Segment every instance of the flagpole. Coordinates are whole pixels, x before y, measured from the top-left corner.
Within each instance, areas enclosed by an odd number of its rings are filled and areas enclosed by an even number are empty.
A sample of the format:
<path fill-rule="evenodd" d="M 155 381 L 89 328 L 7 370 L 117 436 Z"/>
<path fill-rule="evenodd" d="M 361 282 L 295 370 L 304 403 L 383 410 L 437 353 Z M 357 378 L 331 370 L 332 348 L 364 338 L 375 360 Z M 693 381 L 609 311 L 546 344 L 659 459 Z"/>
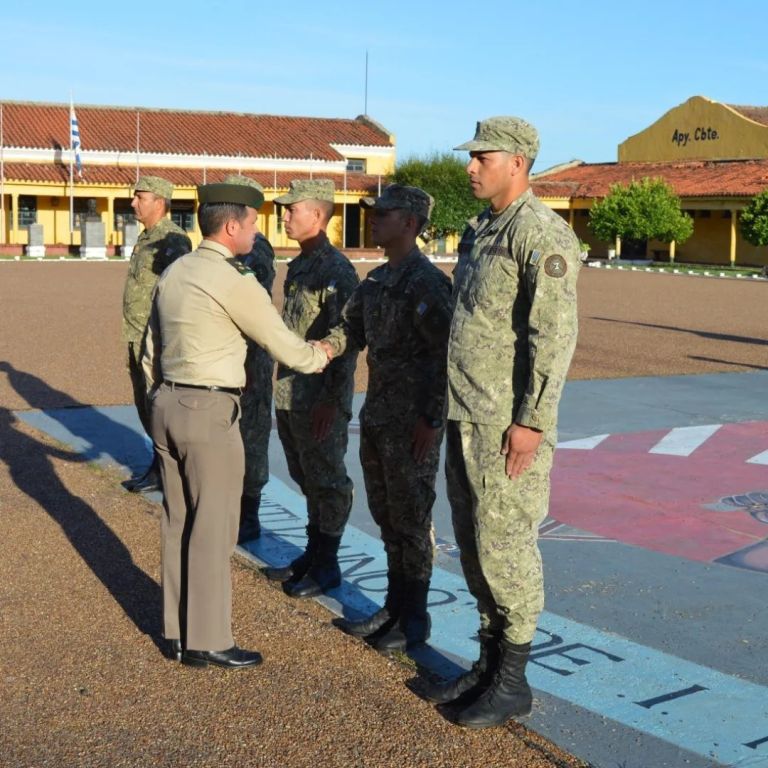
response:
<path fill-rule="evenodd" d="M 71 121 L 73 112 L 73 98 L 71 92 L 70 99 L 69 128 L 70 144 L 69 184 L 69 206 L 70 240 L 70 245 L 74 245 L 74 215 L 73 192 L 73 177 L 74 155 L 74 140 Z"/>
<path fill-rule="evenodd" d="M 138 183 L 140 172 L 140 113 L 137 108 L 136 115 L 136 174 L 135 183 Z"/>
<path fill-rule="evenodd" d="M 4 197 L 4 136 L 3 113 L 3 104 L 0 102 L 0 243 L 5 244 L 5 220 Z"/>
<path fill-rule="evenodd" d="M 346 248 L 346 222 L 347 200 L 347 171 L 345 166 L 344 175 L 344 199 L 342 213 L 343 213 L 342 220 L 342 248 Z"/>

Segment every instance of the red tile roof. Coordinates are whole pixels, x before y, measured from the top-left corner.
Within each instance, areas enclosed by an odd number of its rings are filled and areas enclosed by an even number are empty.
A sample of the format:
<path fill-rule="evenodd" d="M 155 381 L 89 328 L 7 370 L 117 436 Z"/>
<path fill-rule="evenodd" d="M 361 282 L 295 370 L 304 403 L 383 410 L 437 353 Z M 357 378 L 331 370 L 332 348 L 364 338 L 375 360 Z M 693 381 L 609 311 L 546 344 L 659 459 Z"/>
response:
<path fill-rule="evenodd" d="M 15 181 L 69 184 L 69 166 L 64 164 L 24 163 L 4 163 L 5 181 Z M 209 169 L 204 172 L 202 168 L 165 168 L 152 166 L 146 168 L 146 173 L 163 177 L 180 187 L 190 187 L 206 183 L 221 182 L 226 175 L 238 173 L 238 169 Z M 124 185 L 131 188 L 136 179 L 136 166 L 93 166 L 84 166 L 84 178 L 80 181 L 75 176 L 75 187 L 86 185 Z M 347 173 L 347 190 L 355 192 L 377 192 L 380 177 L 360 173 Z M 269 171 L 249 172 L 242 174 L 260 182 L 266 189 L 274 190 L 275 174 Z M 309 174 L 290 172 L 277 172 L 277 189 L 287 189 L 292 179 L 307 178 Z M 330 178 L 335 182 L 338 192 L 344 189 L 344 174 L 314 173 L 315 178 Z M 382 187 L 387 183 L 383 176 L 381 180 Z"/>
<path fill-rule="evenodd" d="M 741 105 L 726 105 L 749 119 L 764 125 L 768 125 L 768 107 L 749 106 Z"/>
<path fill-rule="evenodd" d="M 391 146 L 390 136 L 364 119 L 297 117 L 220 112 L 199 112 L 175 110 L 75 105 L 83 150 L 117 151 L 135 153 L 138 115 L 141 152 L 192 155 L 267 157 L 302 159 L 313 157 L 322 160 L 341 160 L 341 155 L 331 148 L 330 143 L 384 147 Z M 4 142 L 5 147 L 61 149 L 70 146 L 68 105 L 24 102 L 3 102 Z"/>
<path fill-rule="evenodd" d="M 532 187 L 537 195 L 544 198 L 587 198 L 604 197 L 614 183 L 624 184 L 647 177 L 664 179 L 679 197 L 751 197 L 768 188 L 768 159 L 756 160 L 728 161 L 694 161 L 682 163 L 606 163 L 588 164 L 584 163 L 532 178 Z"/>

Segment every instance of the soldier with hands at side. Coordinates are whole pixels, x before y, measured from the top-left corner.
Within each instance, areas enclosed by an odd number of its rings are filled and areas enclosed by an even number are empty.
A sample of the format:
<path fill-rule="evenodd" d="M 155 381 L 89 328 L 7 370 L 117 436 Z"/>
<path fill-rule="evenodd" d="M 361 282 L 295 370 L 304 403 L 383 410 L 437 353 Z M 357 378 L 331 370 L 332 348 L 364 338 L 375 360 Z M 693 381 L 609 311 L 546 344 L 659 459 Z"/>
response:
<path fill-rule="evenodd" d="M 466 172 L 475 197 L 489 201 L 490 206 L 468 224 L 461 241 L 454 281 L 454 311 L 448 348 L 448 422 L 446 432 L 446 476 L 454 530 L 468 587 L 477 601 L 480 618 L 480 657 L 469 672 L 448 683 L 427 686 L 427 699 L 450 705 L 457 724 L 474 728 L 496 726 L 532 710 L 532 694 L 524 673 L 544 597 L 538 527 L 548 513 L 551 468 L 556 438 L 557 410 L 577 336 L 576 285 L 580 265 L 578 240 L 565 221 L 536 198 L 529 187 L 529 172 L 540 145 L 535 127 L 516 117 L 495 117 L 479 122 L 474 139 L 458 147 L 471 153 Z"/>
<path fill-rule="evenodd" d="M 274 365 L 272 358 L 264 349 L 249 339 L 245 363 L 246 373 L 246 383 L 241 399 L 242 412 L 240 426 L 245 452 L 245 470 L 238 539 L 239 544 L 258 539 L 261 533 L 259 514 L 262 490 L 269 480 L 269 466 L 268 449 L 272 423 L 272 380 Z M 273 284 L 276 274 L 274 264 L 275 256 L 273 248 L 266 237 L 258 230 L 250 252 L 237 256 L 242 271 L 252 273 L 271 297 Z M 224 183 L 248 185 L 253 187 L 263 194 L 263 187 L 256 181 L 238 174 L 230 174 L 224 178 Z"/>
<path fill-rule="evenodd" d="M 284 365 L 308 373 L 321 371 L 327 363 L 326 353 L 293 334 L 281 320 L 268 295 L 252 274 L 243 272 L 235 257 L 249 252 L 253 245 L 257 212 L 264 196 L 254 187 L 230 184 L 212 184 L 199 187 L 198 223 L 204 238 L 197 250 L 174 262 L 157 283 L 143 363 L 147 383 L 152 389 L 152 436 L 160 461 L 164 495 L 164 513 L 162 517 L 162 580 L 164 633 L 183 663 L 193 666 L 215 665 L 238 670 L 261 663 L 260 653 L 237 648 L 232 638 L 230 558 L 237 540 L 244 471 L 244 450 L 239 428 L 240 397 L 245 381 L 246 337 L 253 339 Z"/>
<path fill-rule="evenodd" d="M 151 296 L 158 278 L 174 260 L 192 250 L 191 241 L 184 231 L 168 218 L 174 186 L 166 179 L 155 176 L 144 176 L 137 179 L 131 204 L 137 220 L 145 226 L 133 249 L 124 288 L 122 336 L 128 345 L 128 367 L 133 389 L 135 403 L 141 424 L 146 433 L 150 434 L 150 404 L 147 398 L 147 388 L 141 365 L 143 342 L 151 307 Z M 146 472 L 125 482 L 124 486 L 131 492 L 150 492 L 160 489 L 159 469 L 156 455 Z"/>
<path fill-rule="evenodd" d="M 427 598 L 432 571 L 431 511 L 435 498 L 434 490 L 443 430 L 446 377 L 446 351 L 451 315 L 450 280 L 421 253 L 415 241 L 428 222 L 434 200 L 422 189 L 394 184 L 387 187 L 377 199 L 363 198 L 360 204 L 371 210 L 373 242 L 384 247 L 387 263 L 372 270 L 353 293 L 343 310 L 341 322 L 323 341 L 333 356 L 367 347 L 369 378 L 367 393 L 361 413 L 360 457 L 371 515 L 380 528 L 387 557 L 387 593 L 383 608 L 359 622 L 343 619 L 336 622 L 345 632 L 364 638 L 380 651 L 396 651 L 428 640 L 430 632 Z"/>
<path fill-rule="evenodd" d="M 337 552 L 351 510 L 353 485 L 347 474 L 344 459 L 347 446 L 357 353 L 351 352 L 334 359 L 321 376 L 306 376 L 279 365 L 274 395 L 278 434 L 284 449 L 290 475 L 306 497 L 308 520 L 306 550 L 285 567 L 267 568 L 264 572 L 271 579 L 282 581 L 285 594 L 298 598 L 312 597 L 338 586 L 342 582 Z M 354 268 L 346 257 L 330 244 L 326 231 L 334 210 L 334 183 L 328 179 L 292 180 L 288 193 L 274 200 L 285 207 L 283 219 L 287 236 L 299 242 L 302 251 L 289 265 L 284 287 L 283 321 L 304 339 L 321 339 L 339 322 L 342 308 L 359 281 Z"/>

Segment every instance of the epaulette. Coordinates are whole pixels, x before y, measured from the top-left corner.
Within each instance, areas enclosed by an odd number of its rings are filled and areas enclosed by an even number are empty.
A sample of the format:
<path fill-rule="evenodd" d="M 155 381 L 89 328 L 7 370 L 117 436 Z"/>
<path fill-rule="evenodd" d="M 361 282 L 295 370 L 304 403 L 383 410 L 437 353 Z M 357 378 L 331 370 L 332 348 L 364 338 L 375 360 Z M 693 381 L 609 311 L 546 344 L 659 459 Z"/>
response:
<path fill-rule="evenodd" d="M 255 278 L 255 272 L 249 267 L 237 258 L 236 257 L 232 257 L 225 260 L 233 267 L 242 275 L 253 275 Z"/>

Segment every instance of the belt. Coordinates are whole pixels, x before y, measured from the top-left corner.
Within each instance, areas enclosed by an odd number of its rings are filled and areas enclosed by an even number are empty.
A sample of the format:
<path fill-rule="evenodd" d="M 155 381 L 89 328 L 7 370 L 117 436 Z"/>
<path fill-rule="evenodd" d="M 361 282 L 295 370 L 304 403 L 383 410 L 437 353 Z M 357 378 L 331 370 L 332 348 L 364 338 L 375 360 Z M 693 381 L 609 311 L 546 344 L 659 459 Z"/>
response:
<path fill-rule="evenodd" d="M 163 382 L 173 390 L 177 388 L 188 389 L 203 390 L 213 392 L 222 392 L 233 395 L 241 396 L 243 391 L 241 388 L 235 387 L 225 387 L 213 385 L 203 385 L 179 383 L 166 380 Z"/>

